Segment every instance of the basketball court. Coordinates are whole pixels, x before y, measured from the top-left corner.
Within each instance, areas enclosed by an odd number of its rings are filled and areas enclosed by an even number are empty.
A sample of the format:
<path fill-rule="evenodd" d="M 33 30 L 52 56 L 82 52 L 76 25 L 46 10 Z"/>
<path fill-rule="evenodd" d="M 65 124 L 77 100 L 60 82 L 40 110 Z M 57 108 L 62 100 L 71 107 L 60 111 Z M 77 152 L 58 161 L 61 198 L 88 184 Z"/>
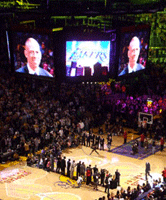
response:
<path fill-rule="evenodd" d="M 98 186 L 99 191 L 94 191 L 92 186 L 87 186 L 84 182 L 80 188 L 74 188 L 77 184 L 76 181 L 72 180 L 69 178 L 56 173 L 44 171 L 43 169 L 39 169 L 35 167 L 28 167 L 23 157 L 21 162 L 16 161 L 5 164 L 1 164 L 0 167 L 1 171 L 0 172 L 0 200 L 67 200 L 94 200 L 107 195 L 104 191 L 104 187 Z M 154 179 L 158 179 L 161 175 L 162 170 L 166 167 L 166 151 L 161 152 L 159 151 L 155 154 L 147 157 L 143 159 L 138 159 L 110 152 L 97 150 L 99 152 L 99 156 L 95 151 L 90 156 L 92 149 L 88 147 L 84 146 L 78 146 L 80 147 L 67 149 L 63 151 L 63 155 L 72 160 L 80 161 L 84 161 L 86 166 L 90 164 L 93 168 L 96 164 L 99 169 L 107 169 L 113 176 L 117 168 L 121 174 L 120 181 L 120 185 L 126 190 L 128 186 L 135 187 L 138 183 L 142 184 L 145 180 L 145 163 L 148 161 L 151 165 L 151 174 Z M 113 136 L 113 140 L 111 150 L 123 144 L 123 136 Z M 131 141 L 139 137 L 139 136 L 128 130 L 128 137 L 127 142 Z M 110 192 L 116 193 L 117 189 L 113 189 L 115 190 L 110 190 Z M 153 180 L 149 178 L 149 183 Z"/>

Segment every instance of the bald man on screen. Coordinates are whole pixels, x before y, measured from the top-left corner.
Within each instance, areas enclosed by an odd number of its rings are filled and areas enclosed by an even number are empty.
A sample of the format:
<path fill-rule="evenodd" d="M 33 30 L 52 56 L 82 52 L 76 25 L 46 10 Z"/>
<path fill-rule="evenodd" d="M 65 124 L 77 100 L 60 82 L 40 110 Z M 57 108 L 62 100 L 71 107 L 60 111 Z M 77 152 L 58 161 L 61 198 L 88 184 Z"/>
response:
<path fill-rule="evenodd" d="M 45 76 L 49 77 L 53 77 L 49 72 L 44 69 L 38 66 L 40 65 L 42 56 L 39 43 L 33 38 L 28 38 L 25 43 L 25 45 L 24 54 L 27 59 L 27 65 L 26 65 L 23 67 L 16 70 L 16 72 L 32 74 L 32 75 Z"/>
<path fill-rule="evenodd" d="M 128 48 L 128 55 L 129 61 L 127 66 L 119 75 L 119 76 L 129 73 L 135 72 L 141 70 L 145 68 L 142 64 L 137 63 L 140 52 L 140 42 L 138 37 L 134 36 L 131 40 L 129 45 Z"/>

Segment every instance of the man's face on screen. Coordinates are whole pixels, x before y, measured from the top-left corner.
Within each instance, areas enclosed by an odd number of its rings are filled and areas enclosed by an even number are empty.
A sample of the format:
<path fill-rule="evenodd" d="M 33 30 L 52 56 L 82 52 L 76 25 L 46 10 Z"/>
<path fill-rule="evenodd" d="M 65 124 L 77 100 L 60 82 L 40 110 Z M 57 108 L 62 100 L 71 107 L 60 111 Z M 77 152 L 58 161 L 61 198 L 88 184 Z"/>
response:
<path fill-rule="evenodd" d="M 134 64 L 137 62 L 140 52 L 139 39 L 135 37 L 135 38 L 132 39 L 129 46 L 128 51 L 128 53 L 129 63 Z"/>
<path fill-rule="evenodd" d="M 32 39 L 28 41 L 25 46 L 25 50 L 24 53 L 28 63 L 31 68 L 31 69 L 35 70 L 40 64 L 41 60 L 41 54 L 40 47 L 37 41 L 33 39 Z"/>

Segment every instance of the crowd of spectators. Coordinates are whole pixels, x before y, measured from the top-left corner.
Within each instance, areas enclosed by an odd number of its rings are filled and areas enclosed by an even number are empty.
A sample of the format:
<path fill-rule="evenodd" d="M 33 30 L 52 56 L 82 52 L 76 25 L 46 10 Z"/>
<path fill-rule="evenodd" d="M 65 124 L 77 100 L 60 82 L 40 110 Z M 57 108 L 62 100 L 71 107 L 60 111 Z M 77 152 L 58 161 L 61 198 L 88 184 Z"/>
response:
<path fill-rule="evenodd" d="M 42 85 L 37 85 L 33 82 L 31 82 L 27 79 L 21 82 L 14 77 L 8 78 L 1 77 L 0 94 L 0 106 L 1 112 L 0 116 L 1 120 L 1 152 L 5 152 L 10 149 L 18 149 L 21 155 L 27 154 L 29 152 L 33 152 L 46 146 L 51 142 L 58 142 L 57 146 L 60 145 L 61 149 L 65 148 L 69 143 L 68 137 L 70 134 L 70 141 L 72 144 L 76 143 L 77 138 L 76 133 L 80 133 L 80 129 L 78 125 L 83 118 L 86 130 L 88 129 L 93 125 L 94 127 L 94 120 L 93 113 L 99 105 L 98 104 L 95 99 L 95 91 L 90 89 L 87 91 L 83 92 L 84 88 L 73 86 L 69 91 L 67 85 L 61 85 L 59 89 L 46 82 L 42 83 Z M 100 119 L 101 117 L 97 115 L 96 118 Z M 87 101 L 89 97 L 90 101 Z"/>
<path fill-rule="evenodd" d="M 136 188 L 131 188 L 129 185 L 128 188 L 126 190 L 122 188 L 118 189 L 117 190 L 116 194 L 115 194 L 112 192 L 107 195 L 107 199 L 110 200 L 126 200 L 124 199 L 131 200 L 164 200 L 166 195 L 166 183 L 162 183 L 157 180 L 154 180 L 153 185 L 153 187 L 152 188 L 148 182 L 147 184 L 143 183 L 142 185 L 138 184 Z M 97 200 L 102 200 L 106 198 L 104 197 L 102 197 Z"/>
<path fill-rule="evenodd" d="M 0 129 L 1 133 L 0 138 L 0 152 L 3 153 L 11 151 L 16 151 L 19 155 L 23 155 L 27 156 L 31 154 L 35 155 L 38 150 L 47 148 L 52 149 L 48 155 L 44 150 L 39 157 L 34 157 L 33 161 L 28 157 L 27 163 L 34 162 L 40 167 L 49 170 L 53 168 L 53 160 L 56 156 L 58 164 L 58 159 L 61 155 L 63 149 L 66 148 L 79 145 L 81 141 L 83 145 L 83 130 L 88 131 L 103 124 L 105 121 L 106 128 L 106 132 L 110 132 L 110 124 L 120 125 L 118 131 L 125 125 L 129 125 L 133 128 L 137 129 L 138 121 L 138 112 L 143 112 L 146 106 L 147 96 L 141 96 L 134 97 L 128 96 L 125 92 L 108 89 L 107 94 L 104 87 L 98 84 L 69 84 L 65 83 L 60 85 L 52 84 L 52 82 L 35 80 L 26 78 L 22 79 L 18 79 L 14 76 L 9 77 L 1 76 L 0 83 Z M 150 131 L 152 137 L 157 137 L 158 140 L 161 137 L 165 138 L 165 125 L 162 120 L 159 120 L 146 130 Z M 152 108 L 152 113 L 159 114 L 160 109 L 165 110 L 165 97 L 160 97 L 155 95 L 151 97 L 153 101 Z M 102 136 L 103 132 L 100 127 L 99 132 Z M 141 133 L 144 127 L 140 126 Z M 62 168 L 60 173 L 63 173 Z M 48 163 L 49 169 L 48 169 L 47 164 Z"/>
<path fill-rule="evenodd" d="M 141 112 L 149 114 L 152 114 L 153 116 L 157 116 L 161 114 L 162 112 L 166 110 L 166 95 L 156 95 L 154 92 L 149 95 L 146 94 L 142 95 L 137 94 L 133 96 L 126 93 L 126 86 L 120 84 L 122 83 L 118 82 L 112 87 L 111 84 L 105 84 L 101 86 L 102 99 L 101 103 L 103 107 L 113 115 L 115 116 L 115 115 L 125 119 L 128 126 L 132 126 L 132 128 L 136 128 L 138 125 L 138 120 L 137 122 L 138 117 L 138 113 Z M 148 103 L 148 99 L 149 101 L 151 104 Z"/>

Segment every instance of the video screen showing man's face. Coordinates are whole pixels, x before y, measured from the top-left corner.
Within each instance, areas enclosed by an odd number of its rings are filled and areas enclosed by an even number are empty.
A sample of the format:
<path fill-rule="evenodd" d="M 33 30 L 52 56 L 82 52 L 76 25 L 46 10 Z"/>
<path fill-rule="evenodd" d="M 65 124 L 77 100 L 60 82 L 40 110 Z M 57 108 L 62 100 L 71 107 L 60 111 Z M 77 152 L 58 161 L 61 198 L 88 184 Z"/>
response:
<path fill-rule="evenodd" d="M 144 31 L 130 33 L 126 33 L 122 35 L 120 47 L 119 65 L 118 72 L 118 76 L 121 76 L 130 73 L 132 73 L 145 69 L 147 60 L 148 50 L 149 35 L 149 31 L 148 30 L 144 30 Z"/>
<path fill-rule="evenodd" d="M 42 76 L 51 77 L 55 76 L 54 60 L 53 53 L 52 41 L 48 35 L 43 35 L 33 34 L 21 32 L 17 32 L 16 34 L 15 32 L 15 40 L 13 41 L 13 45 L 14 51 L 13 49 L 14 59 L 15 71 L 21 73 L 34 75 L 38 76 Z"/>

